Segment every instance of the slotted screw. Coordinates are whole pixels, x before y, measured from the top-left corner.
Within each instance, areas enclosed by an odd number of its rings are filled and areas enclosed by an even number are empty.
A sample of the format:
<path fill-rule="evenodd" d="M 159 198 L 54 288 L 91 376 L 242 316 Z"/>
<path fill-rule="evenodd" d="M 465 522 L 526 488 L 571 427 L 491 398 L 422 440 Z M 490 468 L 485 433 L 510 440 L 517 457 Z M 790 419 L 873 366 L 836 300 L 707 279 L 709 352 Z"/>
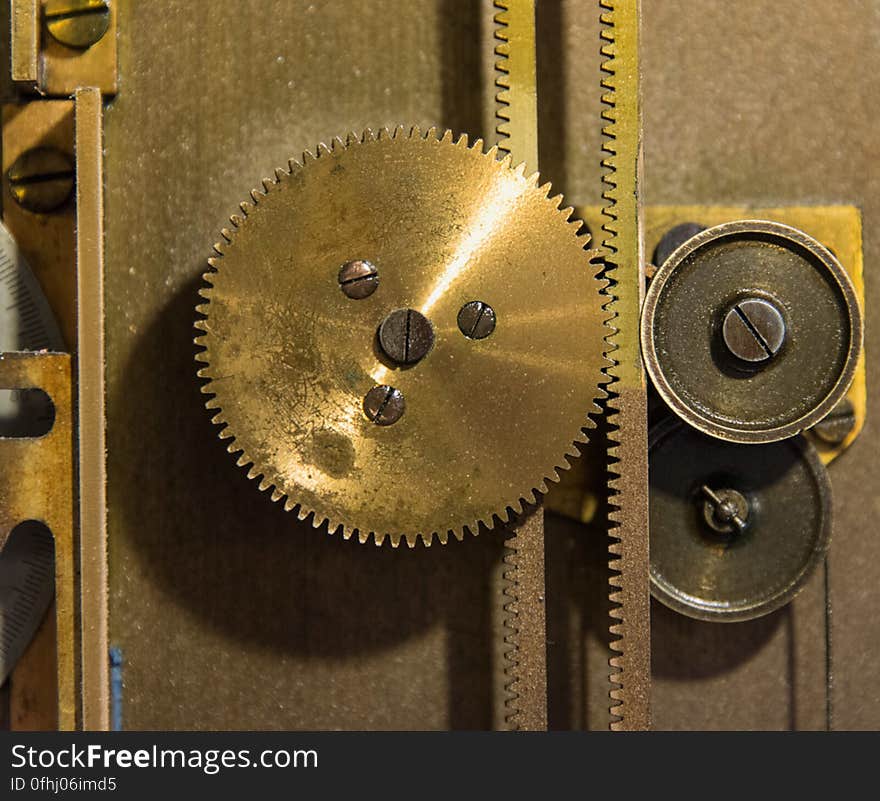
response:
<path fill-rule="evenodd" d="M 72 194 L 75 182 L 75 173 L 73 161 L 67 154 L 57 148 L 39 147 L 24 152 L 13 164 L 6 175 L 12 196 L 19 205 L 33 213 L 47 213 L 55 210 L 64 204 Z"/>
<path fill-rule="evenodd" d="M 699 488 L 703 498 L 703 516 L 707 524 L 715 531 L 726 534 L 741 532 L 745 530 L 749 514 L 749 504 L 745 497 L 735 490 L 727 489 L 712 490 L 709 486 L 704 485 Z"/>
<path fill-rule="evenodd" d="M 366 395 L 363 402 L 363 408 L 366 415 L 369 419 L 378 425 L 385 426 L 394 424 L 401 418 L 405 410 L 405 400 L 403 394 L 396 388 L 386 385 L 376 385 Z"/>
<path fill-rule="evenodd" d="M 496 325 L 496 315 L 494 309 L 487 303 L 480 301 L 472 301 L 463 305 L 458 314 L 457 319 L 459 329 L 468 338 L 477 340 L 485 338 L 492 334 Z"/>
<path fill-rule="evenodd" d="M 739 359 L 752 363 L 763 362 L 773 358 L 779 351 L 785 339 L 786 329 L 784 320 L 779 310 L 770 302 L 762 298 L 750 298 L 737 302 L 728 312 L 723 323 L 723 337 L 728 350 Z"/>
<path fill-rule="evenodd" d="M 397 365 L 413 365 L 426 356 L 434 344 L 434 331 L 429 319 L 415 309 L 399 309 L 391 312 L 380 325 L 378 332 L 379 343 L 386 356 Z"/>
<path fill-rule="evenodd" d="M 65 46 L 77 49 L 86 49 L 97 43 L 107 32 L 110 22 L 110 10 L 108 0 L 47 0 L 44 7 L 44 16 L 47 28 L 52 37 Z"/>
<path fill-rule="evenodd" d="M 831 411 L 828 415 L 815 425 L 811 429 L 816 436 L 829 445 L 838 445 L 842 443 L 853 429 L 856 422 L 853 404 L 848 398 L 843 398 Z"/>
<path fill-rule="evenodd" d="M 371 262 L 364 260 L 351 260 L 341 266 L 338 276 L 338 281 L 343 292 L 347 297 L 357 300 L 363 299 L 373 294 L 378 287 L 379 281 L 378 269 Z"/>

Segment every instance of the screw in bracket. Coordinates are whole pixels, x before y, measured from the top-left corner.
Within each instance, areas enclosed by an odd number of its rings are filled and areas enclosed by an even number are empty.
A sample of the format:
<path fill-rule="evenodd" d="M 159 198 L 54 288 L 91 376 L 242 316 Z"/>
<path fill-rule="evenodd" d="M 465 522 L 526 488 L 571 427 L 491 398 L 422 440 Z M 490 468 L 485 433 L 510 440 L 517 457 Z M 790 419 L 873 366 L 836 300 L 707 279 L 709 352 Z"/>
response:
<path fill-rule="evenodd" d="M 405 400 L 403 394 L 396 388 L 386 385 L 376 385 L 364 396 L 363 407 L 364 412 L 369 419 L 378 425 L 387 426 L 396 423 L 402 416 L 405 410 Z"/>
<path fill-rule="evenodd" d="M 764 362 L 775 357 L 784 343 L 786 332 L 785 322 L 779 310 L 769 301 L 762 298 L 748 298 L 736 303 L 726 314 L 722 328 L 723 339 L 729 351 L 739 359 L 752 363 Z"/>
<path fill-rule="evenodd" d="M 20 206 L 34 213 L 46 213 L 54 211 L 67 202 L 73 191 L 75 183 L 75 172 L 73 160 L 68 154 L 54 147 L 39 147 L 24 152 L 13 164 L 6 175 L 11 195 Z"/>
<path fill-rule="evenodd" d="M 840 445 L 855 427 L 856 421 L 853 403 L 847 398 L 843 398 L 828 414 L 827 416 L 813 426 L 811 431 L 823 442 L 829 445 Z"/>
<path fill-rule="evenodd" d="M 653 265 L 659 268 L 677 248 L 697 234 L 705 230 L 706 227 L 694 222 L 685 222 L 675 226 L 665 233 L 654 250 L 653 259 Z"/>
<path fill-rule="evenodd" d="M 493 333 L 496 325 L 496 315 L 494 309 L 487 303 L 480 301 L 472 301 L 463 305 L 458 313 L 457 320 L 459 329 L 467 338 L 477 340 L 486 338 Z"/>
<path fill-rule="evenodd" d="M 48 0 L 44 7 L 44 17 L 47 29 L 54 39 L 68 47 L 78 49 L 86 49 L 97 43 L 107 32 L 110 22 L 110 10 L 108 0 Z"/>
<path fill-rule="evenodd" d="M 363 299 L 373 294 L 379 285 L 379 277 L 377 268 L 371 262 L 359 259 L 349 261 L 343 264 L 338 273 L 338 281 L 343 292 L 347 297 L 357 300 Z"/>
<path fill-rule="evenodd" d="M 434 331 L 431 322 L 421 313 L 413 309 L 397 309 L 388 314 L 379 326 L 378 337 L 382 350 L 389 359 L 398 365 L 412 365 L 424 358 L 434 345 Z"/>

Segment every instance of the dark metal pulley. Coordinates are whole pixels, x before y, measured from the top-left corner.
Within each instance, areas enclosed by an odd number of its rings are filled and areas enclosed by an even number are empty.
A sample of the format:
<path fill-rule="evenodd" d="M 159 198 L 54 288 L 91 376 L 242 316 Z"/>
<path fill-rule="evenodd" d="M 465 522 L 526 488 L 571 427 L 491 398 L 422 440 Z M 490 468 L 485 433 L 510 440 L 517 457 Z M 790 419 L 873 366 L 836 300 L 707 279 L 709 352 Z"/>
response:
<path fill-rule="evenodd" d="M 853 378 L 862 345 L 862 315 L 849 276 L 831 252 L 803 232 L 775 222 L 739 221 L 708 228 L 687 239 L 666 259 L 653 278 L 644 305 L 641 330 L 642 348 L 646 366 L 658 394 L 681 419 L 703 432 L 735 443 L 772 443 L 799 433 L 824 418 L 845 394 Z"/>
<path fill-rule="evenodd" d="M 801 589 L 828 548 L 831 530 L 831 495 L 827 474 L 813 447 L 803 436 L 757 447 L 727 442 L 707 436 L 671 417 L 652 429 L 650 452 L 651 591 L 655 598 L 676 611 L 701 620 L 734 622 L 763 616 L 788 603 Z"/>

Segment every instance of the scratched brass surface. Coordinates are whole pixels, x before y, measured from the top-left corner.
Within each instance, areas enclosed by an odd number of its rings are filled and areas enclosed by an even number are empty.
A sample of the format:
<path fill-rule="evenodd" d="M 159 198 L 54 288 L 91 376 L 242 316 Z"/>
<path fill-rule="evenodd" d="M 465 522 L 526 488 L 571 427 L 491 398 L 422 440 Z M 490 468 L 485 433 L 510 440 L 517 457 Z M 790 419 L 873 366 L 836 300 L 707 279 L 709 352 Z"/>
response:
<path fill-rule="evenodd" d="M 538 182 L 462 138 L 400 129 L 394 133 L 341 142 L 283 170 L 231 225 L 206 271 L 197 344 L 206 350 L 196 356 L 217 431 L 262 490 L 299 516 L 367 541 L 416 544 L 462 536 L 522 508 L 575 455 L 602 379 L 604 320 L 598 282 L 577 223 Z M 391 310 L 410 308 L 424 315 L 433 328 L 433 345 L 420 363 L 401 369 L 375 348 L 376 330 Z M 363 413 L 364 396 L 376 385 L 394 385 L 404 396 L 407 409 L 394 425 L 378 426 Z M 367 259 L 378 268 L 379 288 L 367 298 L 354 301 L 342 292 L 336 279 L 341 265 L 353 258 Z M 477 297 L 491 304 L 499 320 L 492 335 L 479 341 L 463 336 L 456 321 L 461 306 Z"/>
<path fill-rule="evenodd" d="M 349 127 L 410 122 L 484 132 L 493 58 L 479 38 L 484 10 L 457 2 L 371 3 L 370 14 L 357 18 L 350 3 L 282 4 L 270 15 L 262 2 L 241 3 L 234 25 L 205 24 L 207 2 L 167 2 L 159 19 L 142 3 L 126 0 L 119 35 L 120 92 L 105 116 L 111 641 L 125 648 L 124 722 L 127 727 L 261 726 L 466 727 L 492 724 L 488 667 L 492 663 L 497 540 L 483 536 L 443 550 L 395 552 L 365 549 L 295 525 L 229 469 L 228 456 L 210 431 L 191 372 L 191 310 L 207 244 L 254 179 L 294 153 Z M 644 0 L 643 36 L 647 202 L 673 204 L 857 204 L 864 213 L 868 354 L 878 346 L 870 311 L 880 300 L 873 264 L 880 254 L 876 124 L 879 20 L 876 4 L 780 3 L 711 1 Z M 824 649 L 822 577 L 818 576 L 790 608 L 761 621 L 720 628 L 654 609 L 654 722 L 658 727 L 819 727 L 824 725 Z M 880 390 L 868 364 L 868 421 L 857 442 L 830 468 L 837 508 L 831 560 L 835 656 L 835 717 L 838 728 L 876 726 L 880 716 L 880 681 L 870 643 L 880 640 L 873 593 L 880 579 L 880 544 L 870 536 L 880 510 L 873 460 L 880 437 Z M 607 726 L 606 582 L 603 533 L 548 518 L 550 726 Z M 541 169 L 574 204 L 598 204 L 598 25 L 591 2 L 544 3 L 538 17 Z"/>

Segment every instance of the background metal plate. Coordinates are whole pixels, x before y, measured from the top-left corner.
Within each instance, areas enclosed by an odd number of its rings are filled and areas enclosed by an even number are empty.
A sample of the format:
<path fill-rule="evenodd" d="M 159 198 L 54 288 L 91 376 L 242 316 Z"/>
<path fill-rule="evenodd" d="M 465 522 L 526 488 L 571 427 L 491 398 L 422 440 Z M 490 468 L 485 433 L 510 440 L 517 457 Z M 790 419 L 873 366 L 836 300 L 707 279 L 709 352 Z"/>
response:
<path fill-rule="evenodd" d="M 342 542 L 297 524 L 269 504 L 231 466 L 204 413 L 192 373 L 191 314 L 206 247 L 259 175 L 316 142 L 350 128 L 407 122 L 476 132 L 492 130 L 491 4 L 435 0 L 373 2 L 362 16 L 351 3 L 242 3 L 224 20 L 207 1 L 166 0 L 161 6 L 120 0 L 119 90 L 106 115 L 106 255 L 111 641 L 125 652 L 124 725 L 129 728 L 319 727 L 412 728 L 489 726 L 496 720 L 491 698 L 499 540 L 483 536 L 443 550 L 391 553 Z M 760 2 L 644 0 L 646 203 L 801 205 L 812 202 L 861 204 L 865 228 L 868 353 L 879 345 L 870 315 L 880 296 L 871 265 L 880 257 L 877 110 L 880 26 L 877 3 Z M 654 719 L 659 728 L 773 728 L 825 726 L 824 602 L 819 574 L 793 606 L 760 621 L 719 628 L 654 608 Z M 836 516 L 831 579 L 834 619 L 836 726 L 874 727 L 880 719 L 880 679 L 869 643 L 880 642 L 873 592 L 880 581 L 880 542 L 872 535 L 880 509 L 874 458 L 880 437 L 880 387 L 869 369 L 869 416 L 860 440 L 832 467 Z M 548 527 L 550 725 L 607 727 L 606 543 L 572 523 Z M 574 204 L 599 203 L 598 14 L 590 2 L 542 3 L 538 24 L 542 170 Z"/>

